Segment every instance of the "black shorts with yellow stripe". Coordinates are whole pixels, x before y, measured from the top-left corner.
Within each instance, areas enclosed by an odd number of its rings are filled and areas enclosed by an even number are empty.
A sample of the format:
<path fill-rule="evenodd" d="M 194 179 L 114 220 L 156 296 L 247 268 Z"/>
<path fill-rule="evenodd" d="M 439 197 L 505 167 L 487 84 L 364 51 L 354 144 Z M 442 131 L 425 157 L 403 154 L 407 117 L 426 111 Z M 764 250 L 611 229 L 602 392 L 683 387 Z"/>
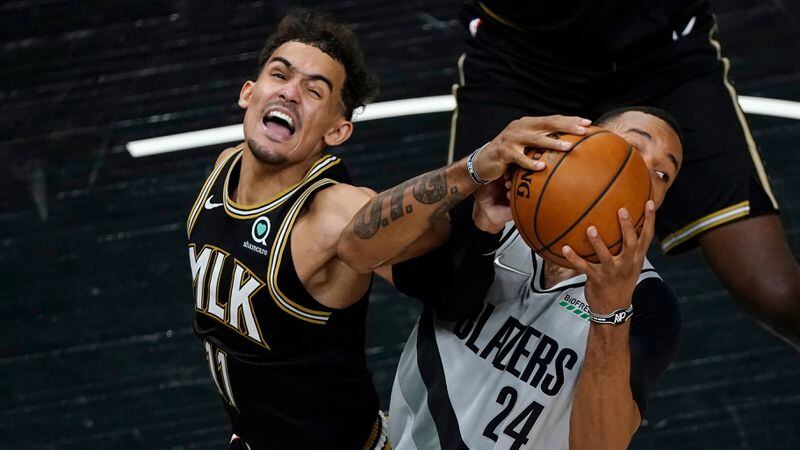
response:
<path fill-rule="evenodd" d="M 729 61 L 722 56 L 714 18 L 705 13 L 676 24 L 659 36 L 649 37 L 626 50 L 605 54 L 588 47 L 582 51 L 570 52 L 553 43 L 528 38 L 522 31 L 514 29 L 513 23 L 474 6 L 467 6 L 462 16 L 468 34 L 466 52 L 459 61 L 459 79 L 454 91 L 457 101 L 451 138 L 450 159 L 462 157 L 493 138 L 511 121 L 522 116 L 560 114 L 594 118 L 611 109 L 633 105 L 657 106 L 671 113 L 681 125 L 684 136 L 684 158 L 681 170 L 657 215 L 656 229 L 664 252 L 677 253 L 696 247 L 698 235 L 708 230 L 747 217 L 776 213 L 778 208 L 763 162 L 737 100 L 737 95 L 729 77 Z"/>

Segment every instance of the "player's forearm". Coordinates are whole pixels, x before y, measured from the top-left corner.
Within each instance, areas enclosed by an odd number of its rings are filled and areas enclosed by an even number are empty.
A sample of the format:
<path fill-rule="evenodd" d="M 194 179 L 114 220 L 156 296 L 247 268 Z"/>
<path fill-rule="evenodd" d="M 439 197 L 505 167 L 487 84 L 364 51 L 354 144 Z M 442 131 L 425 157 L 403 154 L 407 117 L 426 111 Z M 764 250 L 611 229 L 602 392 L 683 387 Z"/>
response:
<path fill-rule="evenodd" d="M 438 221 L 445 219 L 449 210 L 459 202 L 472 193 L 479 186 L 472 181 L 467 171 L 465 160 L 460 160 L 444 168 L 435 170 L 427 173 L 380 193 L 361 208 L 341 234 L 337 247 L 338 256 L 356 270 L 366 273 L 381 265 L 385 264 L 405 251 Z"/>
<path fill-rule="evenodd" d="M 570 421 L 570 449 L 575 450 L 617 450 L 627 448 L 631 438 L 639 423 L 639 414 L 630 390 L 630 373 L 629 322 L 618 326 L 591 323 L 584 362 L 575 396 Z"/>

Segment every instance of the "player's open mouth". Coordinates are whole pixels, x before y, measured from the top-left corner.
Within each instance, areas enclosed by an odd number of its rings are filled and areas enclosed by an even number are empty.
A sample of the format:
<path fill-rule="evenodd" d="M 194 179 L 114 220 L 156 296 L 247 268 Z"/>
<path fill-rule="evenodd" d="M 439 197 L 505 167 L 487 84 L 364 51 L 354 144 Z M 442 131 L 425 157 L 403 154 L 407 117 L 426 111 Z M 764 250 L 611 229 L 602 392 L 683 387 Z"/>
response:
<path fill-rule="evenodd" d="M 269 137 L 278 141 L 284 141 L 290 138 L 296 131 L 296 122 L 292 114 L 287 111 L 276 108 L 271 108 L 263 117 L 262 122 L 266 130 Z"/>

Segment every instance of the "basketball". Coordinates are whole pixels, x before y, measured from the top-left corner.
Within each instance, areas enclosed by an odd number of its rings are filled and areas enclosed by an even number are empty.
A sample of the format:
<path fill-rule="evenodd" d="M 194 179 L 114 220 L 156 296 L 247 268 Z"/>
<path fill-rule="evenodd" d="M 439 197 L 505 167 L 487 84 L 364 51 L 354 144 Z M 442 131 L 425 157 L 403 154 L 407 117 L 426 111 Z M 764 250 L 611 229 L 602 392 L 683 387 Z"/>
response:
<path fill-rule="evenodd" d="M 511 208 L 516 227 L 527 244 L 545 259 L 562 266 L 573 267 L 561 253 L 562 246 L 568 245 L 581 257 L 595 263 L 599 262 L 592 246 L 586 235 L 586 229 L 593 224 L 613 255 L 618 254 L 622 247 L 622 235 L 617 213 L 620 208 L 627 207 L 638 234 L 644 222 L 645 203 L 651 198 L 651 182 L 647 167 L 636 149 L 620 136 L 599 127 L 590 127 L 584 136 L 554 133 L 549 136 L 573 143 L 572 149 L 567 152 L 539 149 L 526 149 L 526 156 L 546 162 L 546 169 L 537 172 L 519 168 L 512 175 Z"/>

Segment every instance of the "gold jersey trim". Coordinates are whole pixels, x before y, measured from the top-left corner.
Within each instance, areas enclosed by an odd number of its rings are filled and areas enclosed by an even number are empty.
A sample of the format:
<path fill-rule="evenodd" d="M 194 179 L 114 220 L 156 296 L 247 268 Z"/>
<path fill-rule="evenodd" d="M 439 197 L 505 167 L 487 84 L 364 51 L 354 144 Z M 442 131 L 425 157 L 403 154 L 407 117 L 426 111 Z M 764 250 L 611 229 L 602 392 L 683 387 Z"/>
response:
<path fill-rule="evenodd" d="M 666 253 L 689 240 L 710 229 L 740 218 L 749 215 L 750 210 L 749 201 L 743 201 L 707 215 L 691 223 L 677 231 L 667 236 L 661 243 L 662 251 Z"/>
<path fill-rule="evenodd" d="M 723 82 L 729 94 L 738 119 L 741 125 L 749 153 L 757 173 L 758 179 L 773 206 L 777 211 L 779 208 L 777 200 L 773 192 L 762 160 L 756 144 L 746 120 L 743 112 L 738 102 L 738 94 L 731 82 L 729 77 L 730 63 L 729 59 L 722 56 L 721 45 L 719 41 L 714 38 L 718 30 L 715 17 L 713 28 L 709 31 L 708 38 L 708 42 L 716 49 L 717 59 L 723 64 Z"/>
<path fill-rule="evenodd" d="M 478 6 L 489 16 L 498 22 L 503 24 L 518 31 L 525 32 L 523 28 L 519 26 L 499 15 L 490 9 L 482 2 L 478 2 Z"/>
<path fill-rule="evenodd" d="M 458 59 L 457 64 L 459 76 L 459 83 L 453 84 L 451 90 L 453 98 L 456 99 L 456 104 L 451 119 L 451 126 L 448 146 L 447 163 L 448 165 L 453 163 L 454 157 L 456 133 L 459 111 L 459 105 L 457 101 L 458 97 L 458 90 L 465 85 L 464 64 L 467 53 L 463 53 Z"/>
<path fill-rule="evenodd" d="M 774 208 L 779 209 L 778 203 L 772 189 L 762 160 L 756 144 L 738 101 L 738 95 L 729 78 L 730 66 L 730 60 L 722 56 L 721 44 L 715 37 L 718 29 L 716 21 L 708 33 L 708 42 L 716 50 L 717 58 L 723 67 L 723 83 L 730 97 L 735 112 L 740 123 L 749 154 L 757 174 L 758 181 L 764 190 Z M 741 202 L 711 213 L 687 225 L 663 239 L 661 244 L 662 250 L 666 253 L 704 232 L 721 225 L 746 216 L 750 213 L 749 200 Z"/>
<path fill-rule="evenodd" d="M 190 213 L 187 219 L 187 236 L 190 237 L 198 216 L 202 210 L 207 196 L 219 175 L 222 169 L 228 161 L 239 152 L 233 152 L 229 155 L 213 169 L 211 173 L 207 178 L 190 211 Z"/>
<path fill-rule="evenodd" d="M 301 180 L 285 189 L 266 202 L 259 205 L 245 205 L 239 204 L 232 200 L 229 195 L 229 184 L 230 176 L 234 166 L 238 163 L 244 151 L 240 151 L 229 168 L 225 178 L 223 200 L 225 211 L 232 217 L 239 219 L 250 219 L 269 212 L 275 209 L 286 201 L 306 184 L 317 177 L 323 172 L 329 168 L 341 162 L 341 158 L 328 154 L 322 155 L 309 169 Z"/>
<path fill-rule="evenodd" d="M 319 188 L 326 185 L 337 184 L 334 180 L 323 178 L 308 187 L 305 191 L 293 204 L 283 221 L 278 231 L 270 253 L 267 271 L 267 284 L 270 294 L 277 305 L 287 313 L 301 320 L 320 325 L 324 325 L 332 313 L 327 311 L 314 310 L 303 306 L 289 299 L 280 289 L 277 282 L 278 272 L 286 245 L 289 240 L 290 232 L 300 211 L 307 198 Z"/>

